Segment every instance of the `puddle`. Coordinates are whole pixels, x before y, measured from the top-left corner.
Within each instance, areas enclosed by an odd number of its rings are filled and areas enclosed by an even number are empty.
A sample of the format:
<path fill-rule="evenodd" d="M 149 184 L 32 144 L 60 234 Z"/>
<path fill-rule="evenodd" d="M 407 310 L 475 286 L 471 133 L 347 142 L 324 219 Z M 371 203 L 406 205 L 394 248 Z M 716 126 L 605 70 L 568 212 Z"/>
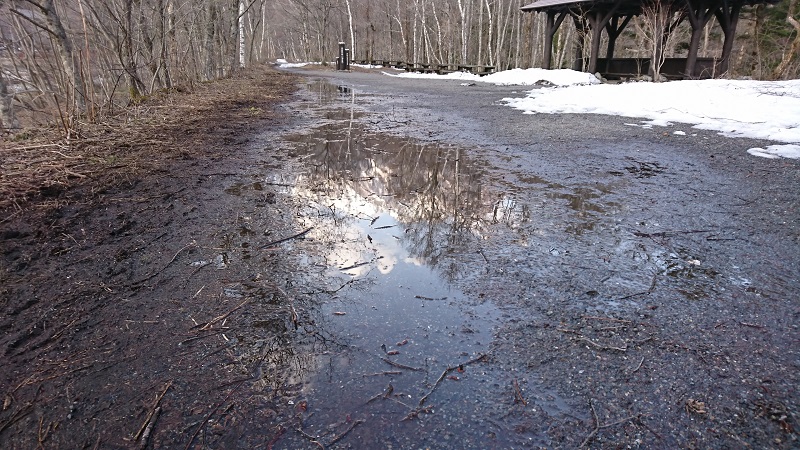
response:
<path fill-rule="evenodd" d="M 603 189 L 557 186 L 535 176 L 519 186 L 505 185 L 460 147 L 367 131 L 358 119 L 355 92 L 324 83 L 311 84 L 322 125 L 300 134 L 285 136 L 280 144 L 298 165 L 291 179 L 263 179 L 263 184 L 281 188 L 296 204 L 298 228 L 307 229 L 318 253 L 303 255 L 304 271 L 308 272 L 304 289 L 320 305 L 309 324 L 300 329 L 313 361 L 296 372 L 293 382 L 303 387 L 290 400 L 300 419 L 300 431 L 285 434 L 275 448 L 307 447 L 315 440 L 328 447 L 337 442 L 358 448 L 503 448 L 531 443 L 543 435 L 512 434 L 496 420 L 507 413 L 508 387 L 516 376 L 478 358 L 490 352 L 493 330 L 499 323 L 500 311 L 492 303 L 460 291 L 457 284 L 492 265 L 480 249 L 500 233 L 524 229 L 533 219 L 577 235 L 591 229 L 598 216 L 609 214 L 617 205 L 602 201 Z M 569 409 L 562 397 L 543 389 L 531 393 L 541 414 L 558 415 Z M 528 237 L 513 232 L 510 243 L 527 253 Z M 557 221 L 566 214 L 571 221 Z"/>
<path fill-rule="evenodd" d="M 320 80 L 309 83 L 307 87 L 309 91 L 315 95 L 318 103 L 324 105 L 335 103 L 339 103 L 343 100 L 355 98 L 355 91 L 351 88 L 347 86 L 331 84 Z"/>
<path fill-rule="evenodd" d="M 314 247 L 325 252 L 303 256 L 310 280 L 306 289 L 321 305 L 302 334 L 313 354 L 313 363 L 297 373 L 295 381 L 303 385 L 291 401 L 302 420 L 302 432 L 286 433 L 275 448 L 308 447 L 313 439 L 329 447 L 336 438 L 355 425 L 341 442 L 356 448 L 473 448 L 508 447 L 522 438 L 501 432 L 497 420 L 507 409 L 509 374 L 478 358 L 489 353 L 493 330 L 501 313 L 491 302 L 464 294 L 454 283 L 476 269 L 459 263 L 454 256 L 465 255 L 484 264 L 479 245 L 496 234 L 496 228 L 517 229 L 532 218 L 513 190 L 500 188 L 491 180 L 484 163 L 471 158 L 458 146 L 418 142 L 408 138 L 366 132 L 356 119 L 353 107 L 320 111 L 325 124 L 304 134 L 285 137 L 282 145 L 298 164 L 296 179 L 263 179 L 264 185 L 281 186 L 297 204 L 299 227 L 314 227 L 307 237 L 315 240 Z M 327 88 L 319 88 L 320 96 L 354 95 Z M 555 395 L 541 393 L 542 397 L 557 399 Z M 325 286 L 313 284 L 325 279 Z"/>
<path fill-rule="evenodd" d="M 513 199 L 491 195 L 482 185 L 483 171 L 456 147 L 420 144 L 403 138 L 369 135 L 354 125 L 326 124 L 313 134 L 290 137 L 294 152 L 308 169 L 296 180 L 291 197 L 304 204 L 300 209 L 304 225 L 315 227 L 311 235 L 327 253 L 308 257 L 308 265 L 319 268 L 330 282 L 317 297 L 324 301 L 316 327 L 331 342 L 316 356 L 316 373 L 306 378 L 301 397 L 305 433 L 327 443 L 359 420 L 364 420 L 346 439 L 354 447 L 406 448 L 422 445 L 459 448 L 469 441 L 478 446 L 487 445 L 492 426 L 481 412 L 492 380 L 485 363 L 472 361 L 489 351 L 492 327 L 499 313 L 491 303 L 473 301 L 448 282 L 460 274 L 459 267 L 445 262 L 444 254 L 471 240 L 479 240 L 491 223 L 522 221 L 525 213 Z M 285 448 L 291 448 L 304 438 L 289 437 Z"/>

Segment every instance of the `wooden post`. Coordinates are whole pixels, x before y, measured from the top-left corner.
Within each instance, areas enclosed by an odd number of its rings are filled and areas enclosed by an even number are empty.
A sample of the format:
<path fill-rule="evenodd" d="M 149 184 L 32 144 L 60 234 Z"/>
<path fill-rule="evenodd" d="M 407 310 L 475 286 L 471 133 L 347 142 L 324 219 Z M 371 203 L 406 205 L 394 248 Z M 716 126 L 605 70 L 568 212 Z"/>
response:
<path fill-rule="evenodd" d="M 348 51 L 345 47 L 346 44 L 343 42 L 339 42 L 338 47 L 339 45 L 337 60 L 337 65 L 336 70 L 349 70 Z"/>
<path fill-rule="evenodd" d="M 606 31 L 609 38 L 606 54 L 606 63 L 602 70 L 607 72 L 610 61 L 613 57 L 615 49 L 615 44 L 616 40 L 629 23 L 633 17 L 633 15 L 626 16 L 621 24 L 619 24 L 619 20 L 620 16 L 614 15 L 611 20 L 606 26 Z"/>
<path fill-rule="evenodd" d="M 589 18 L 590 26 L 592 34 L 589 65 L 588 63 L 587 71 L 592 74 L 597 72 L 597 64 L 602 31 L 605 26 L 604 17 L 603 13 L 599 11 L 590 13 Z"/>
<path fill-rule="evenodd" d="M 695 68 L 698 54 L 701 36 L 704 28 L 713 15 L 715 10 L 719 7 L 719 0 L 708 1 L 700 0 L 685 0 L 687 8 L 687 16 L 690 22 L 692 29 L 692 33 L 689 45 L 686 64 L 684 72 L 684 77 L 692 79 L 697 77 Z"/>
<path fill-rule="evenodd" d="M 735 33 L 738 23 L 739 15 L 742 5 L 742 0 L 722 0 L 722 6 L 715 11 L 715 15 L 722 28 L 725 37 L 723 45 L 722 59 L 720 65 L 720 76 L 728 73 L 730 62 L 730 57 L 732 50 Z"/>
<path fill-rule="evenodd" d="M 547 69 L 551 69 L 552 53 L 552 44 L 554 35 L 562 23 L 567 14 L 566 11 L 559 13 L 557 18 L 557 12 L 553 10 L 550 10 L 545 13 L 547 14 L 545 30 L 546 37 L 545 38 L 544 59 L 542 68 Z"/>
<path fill-rule="evenodd" d="M 616 0 L 612 6 L 603 15 L 603 11 L 598 11 L 591 15 L 590 16 L 590 26 L 592 29 L 592 45 L 589 66 L 587 71 L 593 74 L 597 72 L 597 63 L 602 32 L 605 27 L 616 14 L 616 12 L 622 4 L 623 0 Z"/>

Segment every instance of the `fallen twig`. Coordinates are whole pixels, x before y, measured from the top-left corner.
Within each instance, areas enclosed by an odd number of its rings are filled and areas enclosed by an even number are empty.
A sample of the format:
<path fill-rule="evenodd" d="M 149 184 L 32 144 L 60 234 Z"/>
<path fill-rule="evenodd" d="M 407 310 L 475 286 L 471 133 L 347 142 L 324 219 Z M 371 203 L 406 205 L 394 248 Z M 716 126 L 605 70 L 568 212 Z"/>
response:
<path fill-rule="evenodd" d="M 146 448 L 154 425 L 158 419 L 161 411 L 161 407 L 157 407 L 154 411 L 152 418 L 147 425 L 141 437 L 140 449 L 143 450 Z"/>
<path fill-rule="evenodd" d="M 380 376 L 391 375 L 400 375 L 404 372 L 398 371 L 382 371 L 384 372 L 379 372 L 371 374 L 367 374 L 361 375 L 364 377 Z"/>
<path fill-rule="evenodd" d="M 359 419 L 360 420 L 356 420 L 351 423 L 350 427 L 340 434 L 335 437 L 330 441 L 329 446 L 331 446 L 343 438 L 350 432 L 358 425 L 365 422 L 365 420 Z"/>
<path fill-rule="evenodd" d="M 455 366 L 451 366 L 447 367 L 436 381 L 430 391 L 426 394 L 420 399 L 419 404 L 421 406 L 450 372 L 458 369 L 463 370 L 463 367 L 482 360 L 488 355 L 485 354 L 480 354 L 479 356 L 468 361 Z"/>
<path fill-rule="evenodd" d="M 28 404 L 22 407 L 13 413 L 9 419 L 4 423 L 0 427 L 0 434 L 7 428 L 27 415 L 33 411 L 33 404 Z"/>
<path fill-rule="evenodd" d="M 448 297 L 435 298 L 418 295 L 415 295 L 414 298 L 425 300 L 434 301 L 442 300 L 446 300 L 447 298 Z"/>
<path fill-rule="evenodd" d="M 24 386 L 51 380 L 57 378 L 68 375 L 91 368 L 95 363 L 93 363 L 61 373 L 54 374 L 43 378 L 35 379 L 28 378 L 16 387 L 12 392 L 15 392 Z"/>
<path fill-rule="evenodd" d="M 436 381 L 429 391 L 429 392 L 424 395 L 419 401 L 419 406 L 422 406 L 427 399 L 434 391 L 445 377 L 446 377 L 448 373 L 457 368 L 458 367 L 449 367 L 444 370 L 440 376 Z"/>
<path fill-rule="evenodd" d="M 642 357 L 639 363 L 635 369 L 631 372 L 632 374 L 637 372 L 642 366 L 644 361 L 644 357 Z"/>
<path fill-rule="evenodd" d="M 352 265 L 340 268 L 338 269 L 341 271 L 349 270 L 355 268 L 356 268 L 373 263 L 378 260 L 383 259 L 383 256 L 378 256 L 378 257 L 371 259 L 373 260 L 356 263 Z"/>
<path fill-rule="evenodd" d="M 387 358 L 383 357 L 379 358 L 390 365 L 403 369 L 405 369 L 415 371 L 424 371 L 424 369 L 416 367 L 409 366 L 392 361 Z"/>
<path fill-rule="evenodd" d="M 641 416 L 640 415 L 637 419 L 637 423 L 639 424 L 649 431 L 660 440 L 664 441 L 663 440 L 663 437 L 658 433 L 648 426 Z"/>
<path fill-rule="evenodd" d="M 274 436 L 267 444 L 267 450 L 272 450 L 274 446 L 286 431 L 286 428 L 282 426 L 279 426 L 277 432 Z"/>
<path fill-rule="evenodd" d="M 591 320 L 610 321 L 620 323 L 630 324 L 634 322 L 628 320 L 612 318 L 608 317 L 588 316 L 582 316 L 583 319 Z"/>
<path fill-rule="evenodd" d="M 402 419 L 401 418 L 401 422 L 403 421 L 410 420 L 419 416 L 419 414 L 424 413 L 428 414 L 432 412 L 433 406 L 434 405 L 430 405 L 423 407 L 419 407 L 415 409 L 410 412 Z"/>
<path fill-rule="evenodd" d="M 602 429 L 609 428 L 625 423 L 638 419 L 641 415 L 631 416 L 626 418 L 615 422 L 603 425 L 600 425 L 599 420 L 592 401 L 590 399 L 589 403 L 595 425 L 593 430 L 584 440 L 580 445 L 579 448 L 585 447 L 594 439 L 598 432 Z"/>
<path fill-rule="evenodd" d="M 222 315 L 218 316 L 205 324 L 200 328 L 200 331 L 205 331 L 211 328 L 214 324 L 227 318 L 236 311 L 243 307 L 246 304 L 252 300 L 248 298 L 241 303 L 233 309 Z"/>
<path fill-rule="evenodd" d="M 382 398 L 385 399 L 389 398 L 389 397 L 392 393 L 394 389 L 394 388 L 390 381 L 387 386 L 384 390 L 384 392 L 378 394 L 369 399 L 366 403 L 368 404 L 375 400 Z"/>
<path fill-rule="evenodd" d="M 169 381 L 160 395 L 156 399 L 154 403 L 153 408 L 138 431 L 134 436 L 134 440 L 138 441 L 141 438 L 143 438 L 147 428 L 152 428 L 152 424 L 156 421 L 152 418 L 156 415 L 159 414 L 161 409 L 159 405 L 161 401 L 171 386 L 173 381 Z"/>
<path fill-rule="evenodd" d="M 217 331 L 210 333 L 205 334 L 200 336 L 196 336 L 188 338 L 178 343 L 179 347 L 184 345 L 185 344 L 193 341 L 220 334 L 225 332 L 225 329 L 218 329 Z"/>
<path fill-rule="evenodd" d="M 176 259 L 180 253 L 189 248 L 196 245 L 196 241 L 193 241 L 178 250 L 172 258 L 165 266 L 151 274 L 142 279 L 135 282 L 132 284 L 137 285 L 145 282 L 155 277 L 161 273 L 169 267 Z"/>
<path fill-rule="evenodd" d="M 334 290 L 322 290 L 322 292 L 332 295 L 336 293 L 351 284 L 355 283 L 357 280 L 357 278 L 352 278 L 352 279 L 346 282 L 338 288 Z"/>
<path fill-rule="evenodd" d="M 216 411 L 230 398 L 233 393 L 237 391 L 244 382 L 243 380 L 231 390 L 225 397 L 222 401 L 216 404 L 204 418 L 200 423 L 200 425 L 191 436 L 184 449 L 187 450 L 191 447 L 193 442 L 196 438 L 200 431 L 205 427 L 209 420 Z"/>
<path fill-rule="evenodd" d="M 273 246 L 284 242 L 302 237 L 312 230 L 315 227 L 310 227 L 305 230 L 301 232 L 291 236 L 271 242 L 258 247 L 259 250 Z"/>
<path fill-rule="evenodd" d="M 18 151 L 36 149 L 40 148 L 53 147 L 65 147 L 60 143 L 51 143 L 47 144 L 33 145 L 30 146 L 11 148 L 8 150 L 14 151 Z"/>
<path fill-rule="evenodd" d="M 320 437 L 316 436 L 313 436 L 305 432 L 304 432 L 299 426 L 294 429 L 297 431 L 304 437 L 310 441 L 312 443 L 316 445 L 320 448 L 324 450 L 324 447 L 320 441 Z M 271 448 L 271 444 L 270 447 L 268 448 Z"/>
<path fill-rule="evenodd" d="M 632 294 L 627 295 L 620 298 L 618 299 L 621 300 L 625 300 L 629 298 L 641 295 L 648 295 L 652 293 L 655 289 L 656 286 L 658 273 L 655 273 L 652 279 L 651 284 L 647 291 L 644 291 Z"/>
<path fill-rule="evenodd" d="M 634 230 L 633 234 L 639 237 L 650 237 L 648 238 L 657 237 L 665 237 L 673 235 L 684 234 L 705 233 L 715 231 L 713 230 L 674 230 L 672 231 L 667 231 L 651 233 L 647 233 L 635 231 Z"/>
<path fill-rule="evenodd" d="M 278 292 L 282 294 L 289 303 L 290 314 L 290 318 L 296 331 L 299 327 L 299 316 L 294 306 L 294 302 L 293 298 L 288 295 L 281 287 L 277 285 L 273 285 Z"/>
<path fill-rule="evenodd" d="M 525 399 L 523 395 L 520 387 L 516 379 L 513 379 L 512 382 L 514 389 L 515 398 L 514 403 L 522 403 L 523 405 L 527 405 L 527 401 Z"/>
<path fill-rule="evenodd" d="M 597 343 L 582 335 L 578 340 L 580 341 L 584 341 L 599 349 L 604 350 L 613 350 L 623 352 L 627 352 L 627 347 L 619 347 L 609 346 Z"/>

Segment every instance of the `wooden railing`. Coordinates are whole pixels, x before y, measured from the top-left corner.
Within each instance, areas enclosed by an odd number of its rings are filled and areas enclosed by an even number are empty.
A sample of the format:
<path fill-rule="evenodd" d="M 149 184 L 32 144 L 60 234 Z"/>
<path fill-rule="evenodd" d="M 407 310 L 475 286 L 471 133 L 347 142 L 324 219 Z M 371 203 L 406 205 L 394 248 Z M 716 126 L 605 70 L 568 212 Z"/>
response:
<path fill-rule="evenodd" d="M 618 58 L 610 59 L 599 58 L 597 65 L 599 72 L 605 77 L 609 79 L 630 78 L 649 74 L 651 60 L 648 58 Z M 720 60 L 715 58 L 697 58 L 695 69 L 694 78 L 713 78 L 720 75 Z M 686 58 L 666 58 L 660 69 L 661 74 L 670 79 L 682 79 L 687 78 L 684 73 L 686 64 Z"/>
<path fill-rule="evenodd" d="M 409 72 L 444 74 L 456 72 L 466 72 L 482 76 L 494 73 L 496 69 L 495 66 L 483 65 L 442 64 L 434 63 L 411 63 L 395 60 L 358 60 L 352 61 L 358 64 L 391 67 Z"/>

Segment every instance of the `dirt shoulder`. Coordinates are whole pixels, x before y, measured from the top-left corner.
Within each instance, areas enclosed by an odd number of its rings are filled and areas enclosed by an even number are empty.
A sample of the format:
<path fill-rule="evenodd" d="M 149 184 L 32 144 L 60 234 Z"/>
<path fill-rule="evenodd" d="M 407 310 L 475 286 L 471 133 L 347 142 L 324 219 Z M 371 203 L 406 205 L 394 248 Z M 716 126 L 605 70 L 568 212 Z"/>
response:
<path fill-rule="evenodd" d="M 173 447 L 224 438 L 205 432 L 216 423 L 225 422 L 227 446 L 245 446 L 244 430 L 259 431 L 259 446 L 278 432 L 270 426 L 275 412 L 269 399 L 247 395 L 244 381 L 253 378 L 249 359 L 266 356 L 241 355 L 242 335 L 230 321 L 247 301 L 247 325 L 258 318 L 261 346 L 279 339 L 291 322 L 291 309 L 275 307 L 282 294 L 272 275 L 286 272 L 282 255 L 268 252 L 247 254 L 250 239 L 268 242 L 275 236 L 294 233 L 269 188 L 251 189 L 254 166 L 281 167 L 281 157 L 254 152 L 263 149 L 263 133 L 288 121 L 288 114 L 277 106 L 295 91 L 298 78 L 263 67 L 243 71 L 232 78 L 193 86 L 191 91 L 164 94 L 123 110 L 107 123 L 82 126 L 79 138 L 66 143 L 55 130 L 29 133 L 24 141 L 3 143 L 2 194 L 0 298 L 2 338 L 0 444 L 2 448 L 126 448 L 153 445 Z M 247 227 L 253 217 L 271 225 L 257 232 Z M 146 425 L 157 423 L 161 431 L 152 434 Z M 258 262 L 256 270 L 244 264 L 245 258 Z M 249 407 L 257 410 L 253 416 L 243 414 Z"/>

